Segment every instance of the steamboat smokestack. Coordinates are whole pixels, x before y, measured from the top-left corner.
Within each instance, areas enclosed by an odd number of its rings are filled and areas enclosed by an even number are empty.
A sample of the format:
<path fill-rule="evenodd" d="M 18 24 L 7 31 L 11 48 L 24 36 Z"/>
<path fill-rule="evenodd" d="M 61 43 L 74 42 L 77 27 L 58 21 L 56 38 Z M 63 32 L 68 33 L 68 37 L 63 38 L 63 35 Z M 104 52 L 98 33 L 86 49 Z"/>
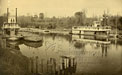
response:
<path fill-rule="evenodd" d="M 8 22 L 9 12 L 9 8 L 7 8 L 7 24 Z"/>
<path fill-rule="evenodd" d="M 16 24 L 17 22 L 17 7 L 16 9 Z"/>

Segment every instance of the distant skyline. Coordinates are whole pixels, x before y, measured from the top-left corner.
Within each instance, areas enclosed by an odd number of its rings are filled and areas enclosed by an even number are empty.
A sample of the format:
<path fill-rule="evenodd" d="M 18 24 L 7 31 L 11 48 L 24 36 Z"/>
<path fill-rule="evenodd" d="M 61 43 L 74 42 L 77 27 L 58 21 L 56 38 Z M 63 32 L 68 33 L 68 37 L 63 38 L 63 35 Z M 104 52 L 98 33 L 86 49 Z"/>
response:
<path fill-rule="evenodd" d="M 122 15 L 122 0 L 0 0 L 0 13 L 3 14 L 1 13 L 6 13 L 6 8 L 9 7 L 11 9 L 18 8 L 18 14 L 21 15 L 27 15 L 28 12 L 30 15 L 34 15 L 37 14 L 37 15 L 42 12 L 43 13 L 44 13 L 46 17 L 50 17 L 54 16 L 58 17 L 73 16 L 74 16 L 75 11 L 76 12 L 81 11 L 84 9 L 85 9 L 87 13 L 86 13 L 88 17 L 90 17 L 94 15 L 95 16 L 101 16 L 104 12 L 108 10 L 109 12 L 109 14 L 116 15 L 117 13 L 121 15 Z"/>

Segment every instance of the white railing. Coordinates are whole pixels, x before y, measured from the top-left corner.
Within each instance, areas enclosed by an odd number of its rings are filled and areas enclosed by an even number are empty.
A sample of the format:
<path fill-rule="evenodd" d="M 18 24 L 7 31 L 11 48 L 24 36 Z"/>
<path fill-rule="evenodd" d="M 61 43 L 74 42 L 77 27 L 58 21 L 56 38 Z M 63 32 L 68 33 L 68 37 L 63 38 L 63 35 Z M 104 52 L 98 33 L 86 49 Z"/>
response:
<path fill-rule="evenodd" d="M 17 24 L 15 25 L 4 25 L 3 28 L 19 28 L 21 27 Z"/>

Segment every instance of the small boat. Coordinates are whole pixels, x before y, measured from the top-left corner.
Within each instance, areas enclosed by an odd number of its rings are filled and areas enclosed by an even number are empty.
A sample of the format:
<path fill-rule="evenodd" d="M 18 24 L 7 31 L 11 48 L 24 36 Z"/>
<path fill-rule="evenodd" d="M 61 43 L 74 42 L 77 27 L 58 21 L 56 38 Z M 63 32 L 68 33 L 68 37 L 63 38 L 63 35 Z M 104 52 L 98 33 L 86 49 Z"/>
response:
<path fill-rule="evenodd" d="M 20 39 L 24 37 L 22 36 L 11 36 L 13 37 L 8 37 L 8 40 L 15 41 Z"/>
<path fill-rule="evenodd" d="M 18 40 L 19 41 L 15 41 L 7 40 L 8 44 L 13 45 L 19 45 L 23 44 L 23 42 Z"/>
<path fill-rule="evenodd" d="M 43 45 L 43 41 L 35 42 L 27 41 L 23 41 L 24 45 L 28 46 L 29 47 L 37 48 L 42 46 Z"/>
<path fill-rule="evenodd" d="M 9 37 L 8 40 L 14 41 L 19 39 L 20 38 L 14 37 Z"/>
<path fill-rule="evenodd" d="M 27 41 L 38 42 L 43 40 L 43 38 L 38 36 L 25 36 L 24 39 L 25 40 Z"/>

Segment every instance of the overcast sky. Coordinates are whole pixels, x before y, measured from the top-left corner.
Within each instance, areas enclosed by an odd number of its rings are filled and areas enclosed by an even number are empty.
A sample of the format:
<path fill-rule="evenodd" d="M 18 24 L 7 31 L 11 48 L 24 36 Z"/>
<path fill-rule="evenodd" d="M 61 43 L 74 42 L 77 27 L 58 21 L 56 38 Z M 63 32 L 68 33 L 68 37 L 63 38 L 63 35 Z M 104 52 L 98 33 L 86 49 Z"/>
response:
<path fill-rule="evenodd" d="M 41 12 L 45 13 L 45 16 L 50 17 L 54 16 L 58 17 L 61 16 L 59 17 L 68 16 L 73 16 L 75 12 L 80 11 L 83 9 L 86 9 L 87 13 L 87 16 L 93 16 L 93 14 L 98 16 L 104 13 L 105 12 L 103 11 L 108 9 L 110 14 L 114 14 L 114 15 L 118 13 L 118 14 L 122 14 L 122 0 L 0 0 L 0 7 L 3 13 L 4 12 L 5 12 L 7 7 L 9 6 L 9 8 L 16 8 L 17 6 L 18 10 L 18 14 L 21 15 L 26 15 L 28 13 L 33 14 L 31 15 L 36 14 L 37 14 Z"/>

